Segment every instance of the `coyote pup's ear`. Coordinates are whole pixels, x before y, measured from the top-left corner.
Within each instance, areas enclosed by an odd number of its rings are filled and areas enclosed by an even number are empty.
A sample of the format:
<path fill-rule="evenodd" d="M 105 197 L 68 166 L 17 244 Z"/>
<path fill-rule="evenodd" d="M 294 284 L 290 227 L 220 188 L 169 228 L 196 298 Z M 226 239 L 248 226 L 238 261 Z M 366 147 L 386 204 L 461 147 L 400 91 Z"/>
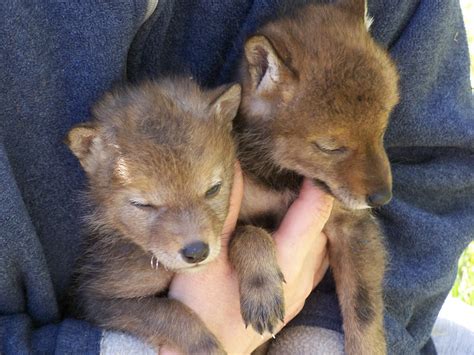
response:
<path fill-rule="evenodd" d="M 99 127 L 93 123 L 82 123 L 73 127 L 68 133 L 64 141 L 64 142 L 78 159 L 85 171 L 89 174 L 93 173 L 97 165 L 98 164 L 96 154 L 103 150 L 103 144 L 100 136 L 99 135 Z"/>
<path fill-rule="evenodd" d="M 241 100 L 241 87 L 239 84 L 235 84 L 222 91 L 219 95 L 211 104 L 211 109 L 215 114 L 219 118 L 225 121 L 230 130 L 232 127 L 232 121 L 235 117 L 239 108 Z"/>
<path fill-rule="evenodd" d="M 257 35 L 249 38 L 245 44 L 245 57 L 246 57 L 253 90 L 260 96 L 268 96 L 278 91 L 282 94 L 282 86 L 286 86 L 294 80 L 294 74 L 285 64 L 278 54 L 275 48 L 265 36 Z"/>
<path fill-rule="evenodd" d="M 373 22 L 373 18 L 368 15 L 368 0 L 341 0 L 340 3 L 347 8 L 353 13 L 364 21 L 365 27 L 366 25 L 367 30 L 369 30 Z"/>

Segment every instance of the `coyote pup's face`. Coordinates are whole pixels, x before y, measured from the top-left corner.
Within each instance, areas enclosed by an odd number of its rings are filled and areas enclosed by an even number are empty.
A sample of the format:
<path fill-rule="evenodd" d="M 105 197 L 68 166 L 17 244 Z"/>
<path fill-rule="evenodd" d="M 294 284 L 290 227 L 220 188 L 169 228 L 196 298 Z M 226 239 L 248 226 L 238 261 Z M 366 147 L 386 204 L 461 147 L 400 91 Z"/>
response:
<path fill-rule="evenodd" d="M 392 178 L 388 159 L 383 146 L 383 139 L 391 111 L 398 101 L 397 72 L 387 53 L 374 42 L 367 31 L 365 5 L 363 0 L 342 0 L 337 4 L 305 7 L 291 16 L 268 24 L 255 35 L 247 40 L 240 75 L 243 88 L 241 115 L 249 134 L 259 134 L 268 144 L 267 150 L 277 165 L 313 179 L 324 186 L 347 207 L 354 209 L 382 206 L 391 199 Z"/>
<path fill-rule="evenodd" d="M 94 121 L 74 127 L 67 136 L 67 144 L 80 161 L 88 176 L 90 189 L 89 194 L 96 208 L 90 219 L 92 226 L 108 231 L 114 231 L 129 239 L 152 255 L 167 268 L 173 270 L 186 270 L 211 261 L 218 255 L 220 248 L 220 237 L 229 206 L 229 198 L 233 177 L 235 155 L 231 132 L 232 121 L 240 102 L 240 88 L 237 84 L 226 91 L 222 88 L 209 92 L 202 92 L 196 85 L 186 81 L 163 81 L 158 83 L 148 82 L 136 87 L 128 88 L 108 94 L 93 109 Z"/>

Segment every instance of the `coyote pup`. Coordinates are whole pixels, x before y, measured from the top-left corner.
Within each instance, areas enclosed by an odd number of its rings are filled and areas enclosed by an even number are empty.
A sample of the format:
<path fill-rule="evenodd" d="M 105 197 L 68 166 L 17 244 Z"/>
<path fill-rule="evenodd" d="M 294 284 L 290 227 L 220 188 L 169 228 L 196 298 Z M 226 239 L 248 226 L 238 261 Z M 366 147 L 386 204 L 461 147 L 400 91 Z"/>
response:
<path fill-rule="evenodd" d="M 232 122 L 240 103 L 240 85 L 203 92 L 195 83 L 184 80 L 163 80 L 158 82 L 149 81 L 135 87 L 131 86 L 106 94 L 94 107 L 92 121 L 71 128 L 65 141 L 80 162 L 87 175 L 89 183 L 88 195 L 93 211 L 88 218 L 90 227 L 85 252 L 79 263 L 74 290 L 78 315 L 103 327 L 133 333 L 157 348 L 166 342 L 188 354 L 223 353 L 221 345 L 196 314 L 180 302 L 165 297 L 173 273 L 194 271 L 215 259 L 220 250 L 220 236 L 228 210 L 235 160 L 235 149 L 231 134 Z"/>
<path fill-rule="evenodd" d="M 244 198 L 238 227 L 230 247 L 230 258 L 240 277 L 241 303 L 243 319 L 260 332 L 272 332 L 279 320 L 283 320 L 284 308 L 281 273 L 277 265 L 270 231 L 276 228 L 298 191 L 302 177 L 308 177 L 335 197 L 334 208 L 325 229 L 329 242 L 330 262 L 342 311 L 346 351 L 350 354 L 384 354 L 386 350 L 383 322 L 382 283 L 385 265 L 385 254 L 380 227 L 368 208 L 382 206 L 391 199 L 392 180 L 389 162 L 383 146 L 383 138 L 391 111 L 398 101 L 397 71 L 386 51 L 376 44 L 367 31 L 366 5 L 364 0 L 339 0 L 332 4 L 320 5 L 307 5 L 297 8 L 266 24 L 246 41 L 239 73 L 239 81 L 242 86 L 242 102 L 235 123 L 239 157 L 244 173 Z"/>

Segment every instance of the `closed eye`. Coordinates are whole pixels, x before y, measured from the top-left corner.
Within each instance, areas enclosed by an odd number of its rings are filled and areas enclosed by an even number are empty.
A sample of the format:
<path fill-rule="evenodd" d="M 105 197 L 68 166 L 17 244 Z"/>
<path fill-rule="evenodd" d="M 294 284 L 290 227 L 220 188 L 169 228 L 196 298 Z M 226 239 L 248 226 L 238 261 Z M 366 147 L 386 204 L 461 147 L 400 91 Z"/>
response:
<path fill-rule="evenodd" d="M 217 182 L 219 183 L 214 184 L 211 188 L 206 191 L 205 196 L 207 198 L 211 198 L 217 195 L 219 192 L 221 188 L 222 184 L 222 182 Z"/>
<path fill-rule="evenodd" d="M 324 146 L 316 142 L 312 142 L 313 146 L 318 150 L 326 154 L 332 154 L 330 155 L 338 154 L 342 154 L 347 152 L 349 148 L 345 147 L 338 147 L 336 148 Z"/>
<path fill-rule="evenodd" d="M 133 200 L 129 200 L 130 204 L 135 207 L 144 209 L 145 208 L 153 208 L 153 205 L 149 204 L 139 201 Z"/>

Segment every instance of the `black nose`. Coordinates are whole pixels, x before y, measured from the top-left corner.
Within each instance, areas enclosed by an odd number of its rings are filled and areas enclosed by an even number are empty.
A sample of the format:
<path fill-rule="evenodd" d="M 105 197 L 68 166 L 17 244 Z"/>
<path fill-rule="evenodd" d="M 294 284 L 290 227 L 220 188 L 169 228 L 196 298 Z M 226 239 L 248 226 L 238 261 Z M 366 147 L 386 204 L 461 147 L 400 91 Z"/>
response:
<path fill-rule="evenodd" d="M 386 204 L 391 200 L 392 196 L 392 194 L 390 190 L 382 190 L 368 196 L 367 197 L 367 202 L 370 207 L 379 207 Z"/>
<path fill-rule="evenodd" d="M 184 259 L 188 263 L 192 263 L 192 264 L 200 262 L 206 259 L 209 254 L 209 245 L 203 242 L 197 241 L 199 242 L 194 242 L 188 245 L 181 250 L 181 253 Z"/>

